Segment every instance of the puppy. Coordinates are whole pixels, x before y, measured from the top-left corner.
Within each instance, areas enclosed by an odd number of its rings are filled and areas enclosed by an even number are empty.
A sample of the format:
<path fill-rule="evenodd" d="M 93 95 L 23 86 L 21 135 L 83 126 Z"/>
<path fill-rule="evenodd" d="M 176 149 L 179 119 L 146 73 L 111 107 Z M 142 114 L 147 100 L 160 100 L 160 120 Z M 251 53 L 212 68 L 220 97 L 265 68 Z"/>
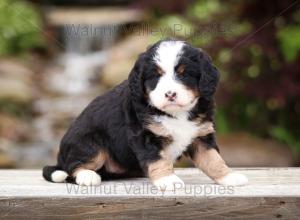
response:
<path fill-rule="evenodd" d="M 182 41 L 167 39 L 156 43 L 139 56 L 127 80 L 105 94 L 94 99 L 71 125 L 61 142 L 56 166 L 46 166 L 43 170 L 43 175 L 46 180 L 56 182 L 72 181 L 78 184 L 87 186 L 100 184 L 101 179 L 107 179 L 148 176 L 151 182 L 160 189 L 173 190 L 176 184 L 184 185 L 183 181 L 174 174 L 173 164 L 180 156 L 184 154 L 190 157 L 195 165 L 217 183 L 228 185 L 242 185 L 247 183 L 247 178 L 243 175 L 231 171 L 220 156 L 215 137 L 213 113 L 214 107 L 214 95 L 219 78 L 219 73 L 206 53 Z"/>

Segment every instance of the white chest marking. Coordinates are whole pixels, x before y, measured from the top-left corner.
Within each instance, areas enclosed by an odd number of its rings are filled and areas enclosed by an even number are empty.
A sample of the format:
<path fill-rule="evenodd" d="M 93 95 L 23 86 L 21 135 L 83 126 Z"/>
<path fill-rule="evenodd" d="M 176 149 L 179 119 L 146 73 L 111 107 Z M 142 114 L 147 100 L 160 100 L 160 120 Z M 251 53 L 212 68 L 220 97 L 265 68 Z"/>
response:
<path fill-rule="evenodd" d="M 195 122 L 188 120 L 188 115 L 187 113 L 178 114 L 176 118 L 172 118 L 167 116 L 159 116 L 154 118 L 155 122 L 160 122 L 162 125 L 168 132 L 172 138 L 172 140 L 171 144 L 165 147 L 163 153 L 168 159 L 175 160 L 186 150 L 187 146 L 191 143 L 193 139 L 196 135 L 199 130 L 199 128 L 196 124 Z"/>

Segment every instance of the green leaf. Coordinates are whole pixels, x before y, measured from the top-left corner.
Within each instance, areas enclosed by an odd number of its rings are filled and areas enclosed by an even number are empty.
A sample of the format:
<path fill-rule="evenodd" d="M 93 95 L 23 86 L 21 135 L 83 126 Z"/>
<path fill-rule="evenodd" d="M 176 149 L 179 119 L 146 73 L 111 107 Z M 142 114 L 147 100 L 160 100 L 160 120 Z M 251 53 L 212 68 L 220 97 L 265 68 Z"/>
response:
<path fill-rule="evenodd" d="M 300 50 L 300 26 L 294 25 L 292 26 L 288 26 L 278 31 L 277 36 L 280 43 L 280 47 L 283 54 L 284 54 L 285 58 L 288 62 L 291 62 L 295 60 L 299 54 Z"/>
<path fill-rule="evenodd" d="M 40 16 L 34 7 L 29 3 L 24 1 L 16 0 L 1 0 L 0 5 L 0 55 L 19 54 L 25 52 L 29 49 L 37 47 L 45 46 L 44 38 L 42 36 L 42 27 L 41 20 Z"/>

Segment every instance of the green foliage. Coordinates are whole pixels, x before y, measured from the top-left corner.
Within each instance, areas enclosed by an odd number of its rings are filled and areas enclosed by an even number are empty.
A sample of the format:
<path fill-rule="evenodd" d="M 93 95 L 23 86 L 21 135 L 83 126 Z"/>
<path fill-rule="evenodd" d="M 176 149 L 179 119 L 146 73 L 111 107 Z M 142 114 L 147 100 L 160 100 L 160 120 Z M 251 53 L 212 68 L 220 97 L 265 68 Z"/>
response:
<path fill-rule="evenodd" d="M 22 53 L 31 48 L 44 46 L 44 42 L 41 33 L 41 18 L 32 5 L 24 1 L 8 0 L 1 0 L 0 5 L 0 55 L 4 55 L 17 54 Z"/>
<path fill-rule="evenodd" d="M 204 0 L 198 0 L 188 9 L 187 14 L 200 20 L 207 20 L 211 19 L 212 15 L 217 12 L 219 13 L 222 9 L 221 3 L 217 0 L 208 0 L 202 1 Z"/>
<path fill-rule="evenodd" d="M 298 55 L 300 51 L 300 26 L 298 25 L 292 25 L 283 28 L 278 31 L 277 36 L 280 42 L 280 47 L 284 55 L 286 60 L 290 62 L 295 60 Z"/>
<path fill-rule="evenodd" d="M 230 130 L 230 128 L 227 115 L 226 114 L 226 113 L 223 108 L 221 108 L 221 107 L 217 109 L 216 116 L 216 120 L 218 123 L 217 122 L 216 127 L 218 134 L 225 134 L 229 132 Z"/>
<path fill-rule="evenodd" d="M 32 113 L 32 107 L 31 109 L 32 103 L 30 102 L 21 102 L 13 101 L 10 99 L 0 99 L 0 111 L 1 113 L 5 113 L 11 115 L 13 115 L 20 118 L 28 118 Z"/>
<path fill-rule="evenodd" d="M 289 145 L 296 155 L 300 155 L 300 141 L 296 139 L 296 137 L 291 134 L 288 129 L 287 129 L 283 127 L 275 127 L 270 130 L 271 137 L 272 136 L 277 139 Z"/>
<path fill-rule="evenodd" d="M 227 133 L 232 131 L 241 130 L 247 131 L 262 137 L 274 138 L 290 146 L 295 153 L 300 155 L 299 126 L 299 98 L 300 92 L 299 88 L 300 50 L 300 10 L 296 7 L 292 7 L 279 16 L 273 16 L 288 7 L 289 3 L 278 0 L 266 7 L 265 2 L 260 0 L 244 1 L 197 0 L 189 4 L 184 13 L 161 16 L 158 22 L 159 27 L 171 27 L 175 24 L 182 24 L 184 31 L 171 35 L 186 40 L 196 46 L 208 51 L 221 73 L 221 81 L 217 96 L 218 107 L 216 114 L 218 133 Z"/>

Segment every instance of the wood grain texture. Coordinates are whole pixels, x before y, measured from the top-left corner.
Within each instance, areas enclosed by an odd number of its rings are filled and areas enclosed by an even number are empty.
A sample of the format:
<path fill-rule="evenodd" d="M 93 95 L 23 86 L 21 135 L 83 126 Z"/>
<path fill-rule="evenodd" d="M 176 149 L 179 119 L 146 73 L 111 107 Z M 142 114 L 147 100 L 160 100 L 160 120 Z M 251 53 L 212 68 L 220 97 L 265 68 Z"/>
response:
<path fill-rule="evenodd" d="M 147 179 L 130 179 L 119 181 L 104 181 L 100 187 L 80 187 L 75 185 L 62 183 L 51 183 L 44 181 L 41 175 L 41 171 L 35 170 L 0 170 L 0 219 L 50 219 L 172 219 L 300 219 L 300 168 L 241 168 L 236 170 L 248 176 L 250 181 L 249 185 L 241 187 L 224 187 L 215 184 L 198 169 L 176 169 L 176 173 L 186 182 L 186 188 L 172 192 L 159 192 L 151 185 Z"/>

